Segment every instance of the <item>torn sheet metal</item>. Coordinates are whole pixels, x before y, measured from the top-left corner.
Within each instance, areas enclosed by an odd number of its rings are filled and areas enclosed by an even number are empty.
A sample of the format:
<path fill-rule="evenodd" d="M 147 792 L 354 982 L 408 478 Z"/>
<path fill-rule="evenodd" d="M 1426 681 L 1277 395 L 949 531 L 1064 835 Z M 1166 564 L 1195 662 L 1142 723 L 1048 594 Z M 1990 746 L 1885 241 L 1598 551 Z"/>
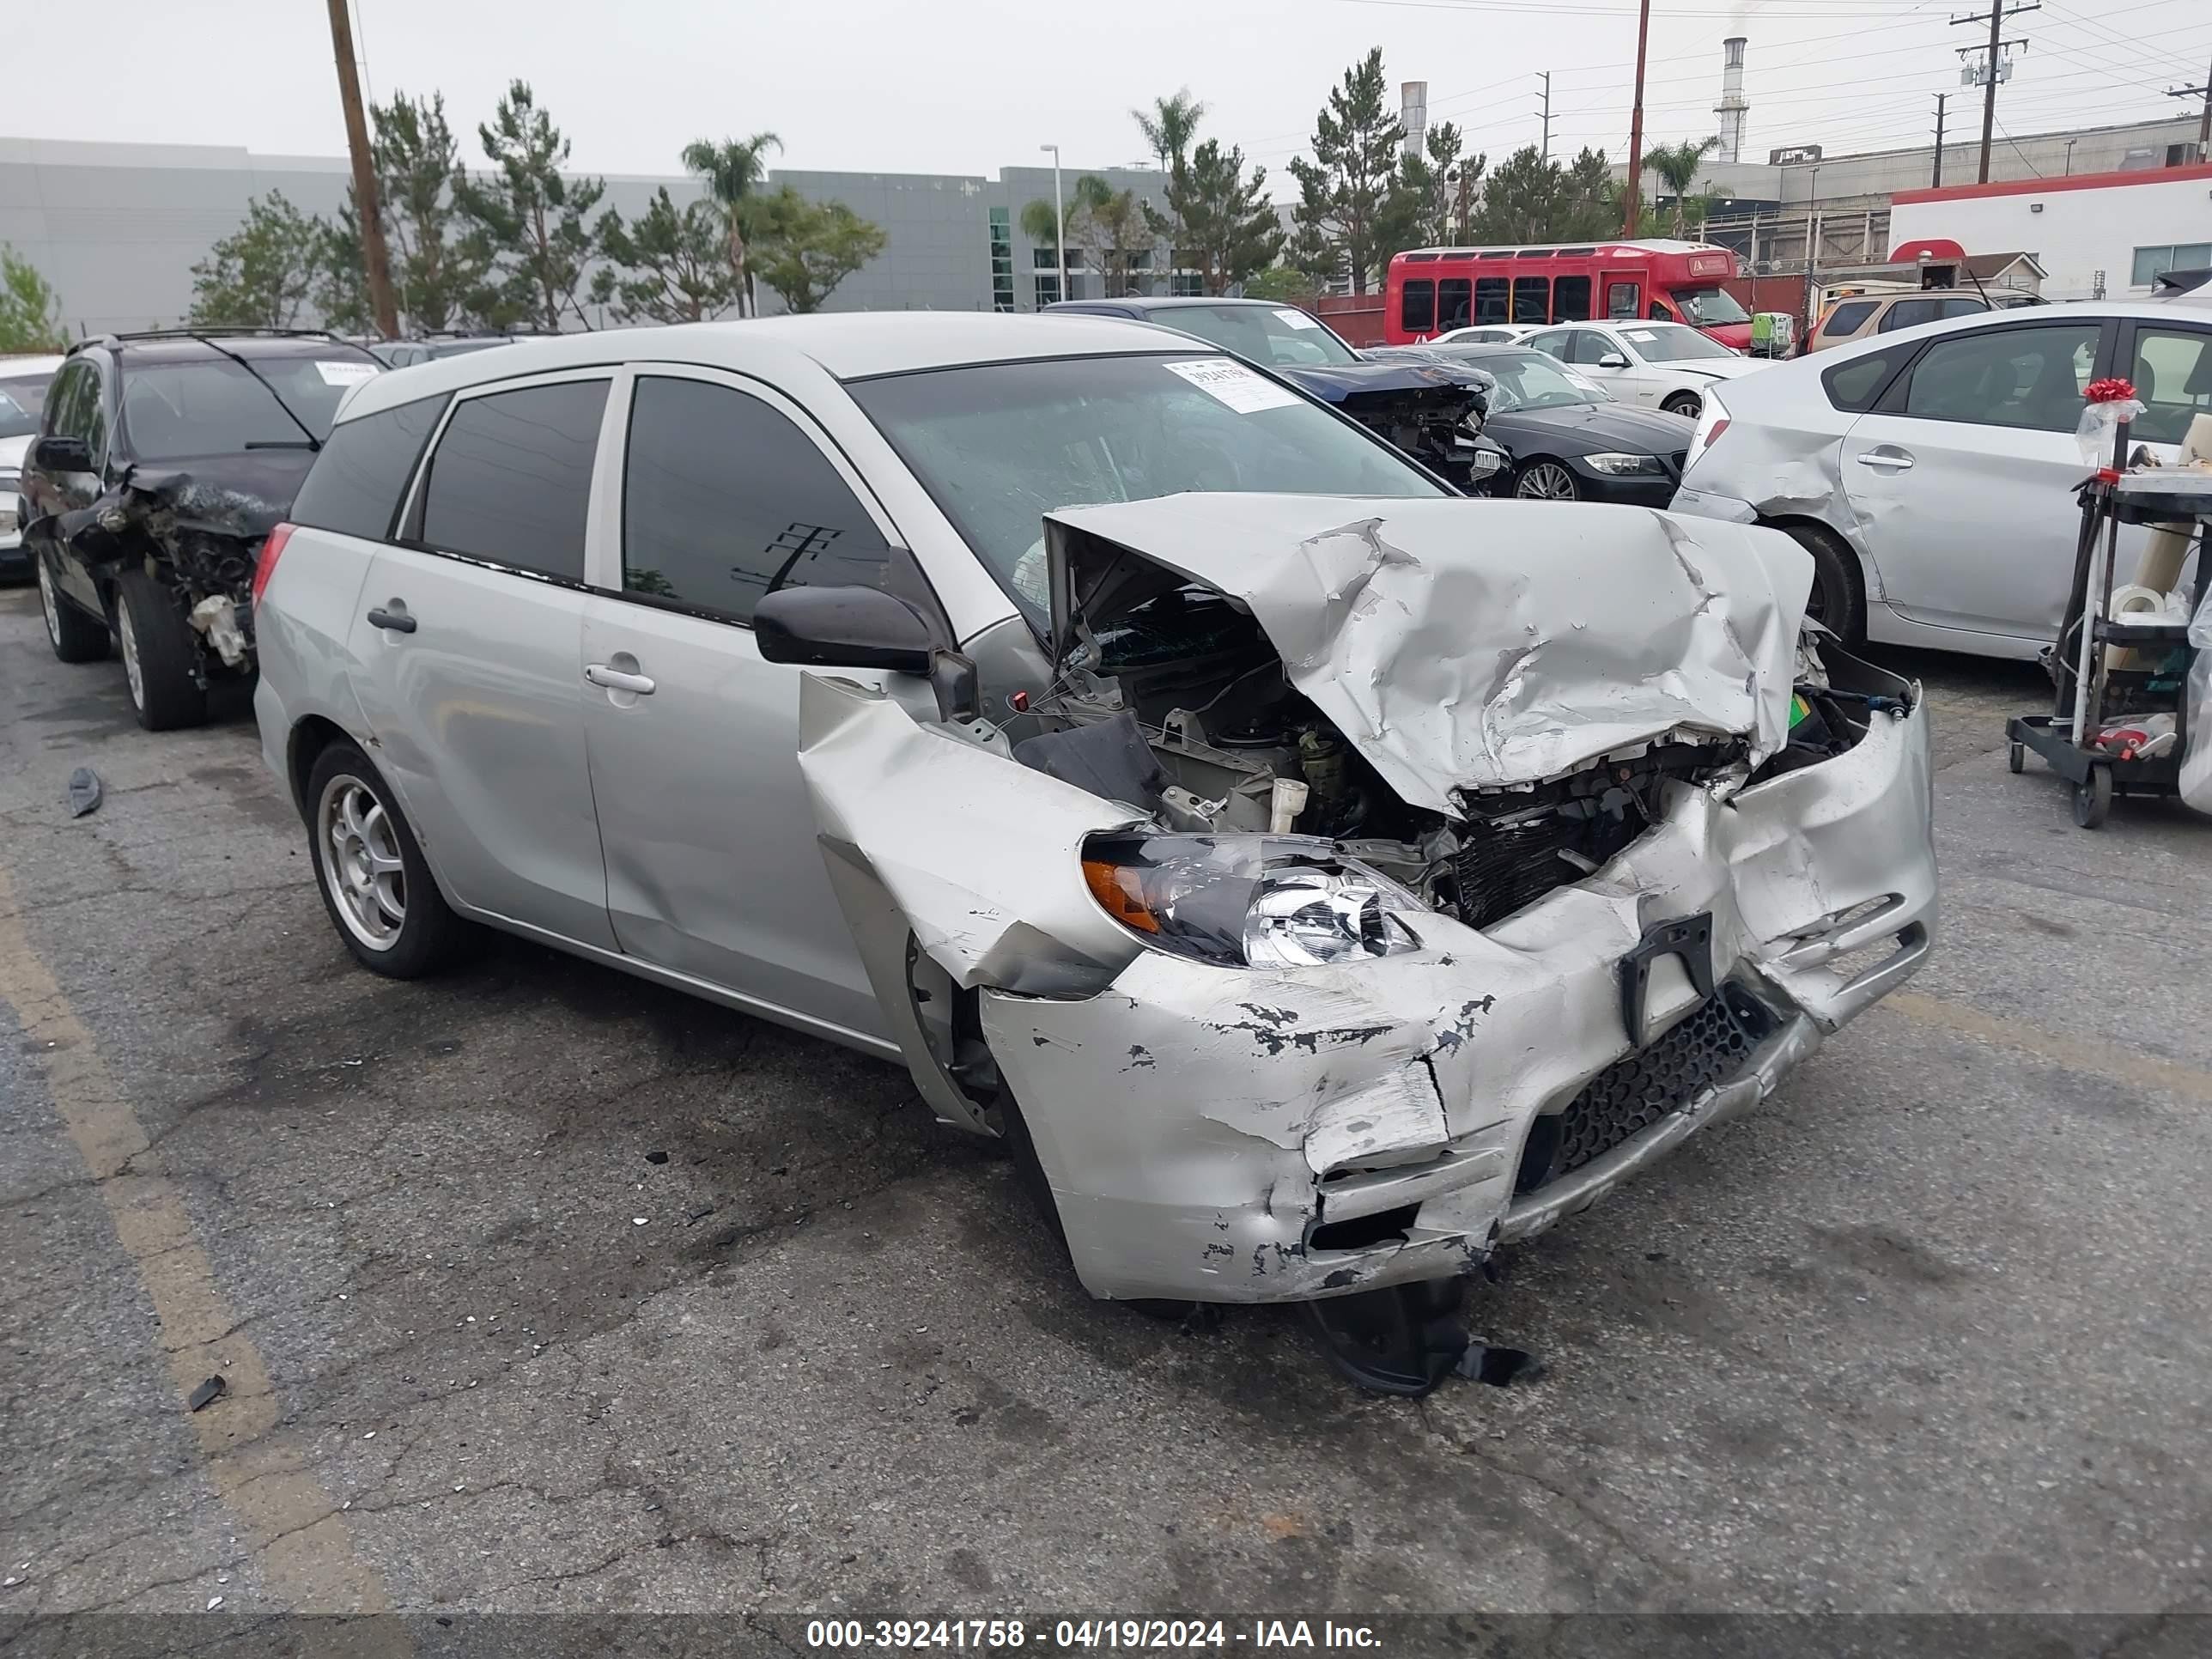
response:
<path fill-rule="evenodd" d="M 1536 782 L 1562 775 L 1597 757 L 1672 736 L 1746 738 L 1754 764 L 1786 741 L 1796 640 L 1813 572 L 1809 556 L 1779 532 L 1624 507 L 1585 506 L 1566 514 L 1548 502 L 1361 500 L 1317 496 L 1185 495 L 1048 514 L 1057 651 L 1074 641 L 1073 606 L 1096 574 L 1073 571 L 1081 538 L 1092 538 L 1218 590 L 1249 608 L 1283 659 L 1291 683 L 1341 730 L 1407 805 L 1452 814 L 1455 793 Z"/>
<path fill-rule="evenodd" d="M 1592 878 L 1480 933 L 1436 913 L 1413 918 L 1421 950 L 1340 968 L 1238 972 L 1144 950 L 1096 997 L 1046 997 L 985 989 L 983 1025 L 1053 1189 L 1079 1276 L 1097 1296 L 1299 1300 L 1469 1270 L 1498 1241 L 1530 1237 L 1588 1206 L 1698 1132 L 1764 1100 L 1833 1031 L 1924 960 L 1937 899 L 1925 795 L 1930 755 L 1925 712 L 1879 724 L 1845 757 L 1753 786 L 1725 803 L 1703 790 L 1680 790 L 1668 820 Z M 1710 915 L 1716 975 L 1763 1003 L 1772 1022 L 1736 1071 L 1626 1143 L 1523 1194 L 1515 1185 L 1533 1132 L 1632 1050 L 1620 1012 L 1620 963 L 1656 917 Z M 1886 908 L 1854 938 L 1868 962 L 1806 961 L 1802 947 L 1843 913 Z M 1695 1015 L 1702 1002 L 1680 971 L 1655 981 L 1646 1027 L 1656 1038 Z"/>

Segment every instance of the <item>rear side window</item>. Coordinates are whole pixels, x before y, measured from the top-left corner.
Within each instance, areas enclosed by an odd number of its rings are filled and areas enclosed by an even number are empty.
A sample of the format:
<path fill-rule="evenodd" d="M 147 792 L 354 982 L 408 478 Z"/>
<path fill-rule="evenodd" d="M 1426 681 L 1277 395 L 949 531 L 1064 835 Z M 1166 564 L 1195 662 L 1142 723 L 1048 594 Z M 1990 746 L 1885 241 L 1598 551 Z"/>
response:
<path fill-rule="evenodd" d="M 1435 283 L 1431 281 L 1407 281 L 1402 287 L 1401 327 L 1405 331 L 1426 332 L 1435 325 Z"/>
<path fill-rule="evenodd" d="M 1449 331 L 1467 325 L 1470 320 L 1472 283 L 1467 278 L 1443 278 L 1438 283 L 1438 307 L 1437 320 L 1439 328 Z"/>
<path fill-rule="evenodd" d="M 334 428 L 302 485 L 289 517 L 295 523 L 374 540 L 388 539 L 410 476 L 448 398 L 441 394 L 345 422 Z"/>
<path fill-rule="evenodd" d="M 1836 305 L 1822 325 L 1820 331 L 1824 336 L 1841 337 L 1854 334 L 1865 325 L 1879 301 L 1862 300 L 1842 302 Z"/>
<path fill-rule="evenodd" d="M 1820 376 L 1831 404 L 1838 410 L 1850 412 L 1865 412 L 1872 408 L 1897 371 L 1911 354 L 1911 347 L 1901 345 L 1855 357 L 1826 371 Z"/>
<path fill-rule="evenodd" d="M 1478 277 L 1474 283 L 1474 318 L 1477 323 L 1503 324 L 1509 321 L 1508 279 L 1501 276 Z"/>
<path fill-rule="evenodd" d="M 1558 320 L 1589 320 L 1591 315 L 1590 306 L 1591 280 L 1587 276 L 1563 276 L 1557 279 L 1554 290 L 1554 313 Z"/>
<path fill-rule="evenodd" d="M 783 414 L 761 400 L 726 386 L 688 379 L 653 375 L 638 380 L 634 395 L 623 488 L 623 586 L 626 592 L 746 621 L 764 593 L 796 586 L 889 586 L 889 549 L 873 521 L 820 448 Z"/>
<path fill-rule="evenodd" d="M 1524 276 L 1514 278 L 1512 290 L 1512 320 L 1517 323 L 1543 323 L 1550 320 L 1550 278 L 1544 276 Z"/>
<path fill-rule="evenodd" d="M 587 503 L 593 460 L 609 382 L 597 380 L 534 386 L 464 400 L 455 410 L 432 456 L 425 483 L 420 539 L 428 546 L 574 582 L 583 580 Z"/>
<path fill-rule="evenodd" d="M 1895 301 L 1883 317 L 1879 326 L 1879 331 L 1888 332 L 1937 320 L 1939 302 L 1932 299 L 1912 299 Z"/>

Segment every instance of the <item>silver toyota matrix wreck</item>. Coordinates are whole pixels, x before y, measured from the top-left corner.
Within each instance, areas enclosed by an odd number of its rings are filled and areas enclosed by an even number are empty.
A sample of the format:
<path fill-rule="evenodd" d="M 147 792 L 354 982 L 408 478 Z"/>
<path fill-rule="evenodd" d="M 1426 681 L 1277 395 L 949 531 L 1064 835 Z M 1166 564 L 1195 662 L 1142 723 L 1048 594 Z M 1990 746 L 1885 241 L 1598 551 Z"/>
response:
<path fill-rule="evenodd" d="M 1369 433 L 1264 370 L 1146 325 L 1072 317 L 821 317 L 570 337 L 395 372 L 358 386 L 255 577 L 263 744 L 306 817 L 319 881 L 340 937 L 367 966 L 402 977 L 436 967 L 471 921 L 501 927 L 903 1063 L 943 1120 L 1006 1144 L 1092 1294 L 1146 1304 L 1304 1301 L 1337 1363 L 1370 1386 L 1418 1391 L 1460 1360 L 1459 1287 L 1495 1250 L 1580 1210 L 1692 1133 L 1757 1103 L 1832 1033 L 1918 968 L 1935 923 L 1929 736 L 1917 686 L 1844 654 L 1804 616 L 1812 562 L 1780 532 L 1632 507 L 1465 500 Z"/>

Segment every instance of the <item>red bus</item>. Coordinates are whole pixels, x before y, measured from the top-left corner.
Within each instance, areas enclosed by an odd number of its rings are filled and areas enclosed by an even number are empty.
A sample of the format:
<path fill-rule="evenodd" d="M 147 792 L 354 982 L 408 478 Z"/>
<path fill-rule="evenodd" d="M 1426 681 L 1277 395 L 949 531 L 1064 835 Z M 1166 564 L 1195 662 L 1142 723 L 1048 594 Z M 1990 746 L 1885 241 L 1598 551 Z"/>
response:
<path fill-rule="evenodd" d="M 1722 285 L 1735 275 L 1735 256 L 1725 248 L 1678 240 L 1654 240 L 1629 243 L 1426 249 L 1400 252 L 1390 260 L 1385 283 L 1384 326 L 1389 344 L 1417 343 L 1460 327 L 1487 324 L 1544 325 L 1575 321 L 1647 319 L 1687 323 L 1727 346 L 1744 350 L 1751 343 L 1750 315 Z"/>

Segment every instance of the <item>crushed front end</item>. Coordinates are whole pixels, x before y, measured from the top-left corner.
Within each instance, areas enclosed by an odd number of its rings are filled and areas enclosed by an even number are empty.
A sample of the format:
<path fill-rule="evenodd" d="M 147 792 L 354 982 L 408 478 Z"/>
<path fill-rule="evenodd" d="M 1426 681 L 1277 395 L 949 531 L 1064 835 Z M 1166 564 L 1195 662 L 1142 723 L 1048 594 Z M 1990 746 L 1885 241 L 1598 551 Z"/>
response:
<path fill-rule="evenodd" d="M 1644 509 L 1189 496 L 1053 515 L 1054 690 L 1020 735 L 919 721 L 896 701 L 830 679 L 807 683 L 801 758 L 841 890 L 884 1001 L 927 1035 L 915 1076 L 947 1115 L 990 1130 L 1019 1119 L 1085 1285 L 1102 1297 L 1252 1302 L 1323 1298 L 1468 1273 L 1498 1246 L 1554 1225 L 1698 1131 L 1762 1100 L 1825 1039 L 1917 969 L 1936 914 L 1928 725 L 1917 688 L 1801 632 L 1807 561 L 1784 537 L 1731 526 L 1684 526 Z M 905 951 L 894 972 L 869 929 Z"/>

